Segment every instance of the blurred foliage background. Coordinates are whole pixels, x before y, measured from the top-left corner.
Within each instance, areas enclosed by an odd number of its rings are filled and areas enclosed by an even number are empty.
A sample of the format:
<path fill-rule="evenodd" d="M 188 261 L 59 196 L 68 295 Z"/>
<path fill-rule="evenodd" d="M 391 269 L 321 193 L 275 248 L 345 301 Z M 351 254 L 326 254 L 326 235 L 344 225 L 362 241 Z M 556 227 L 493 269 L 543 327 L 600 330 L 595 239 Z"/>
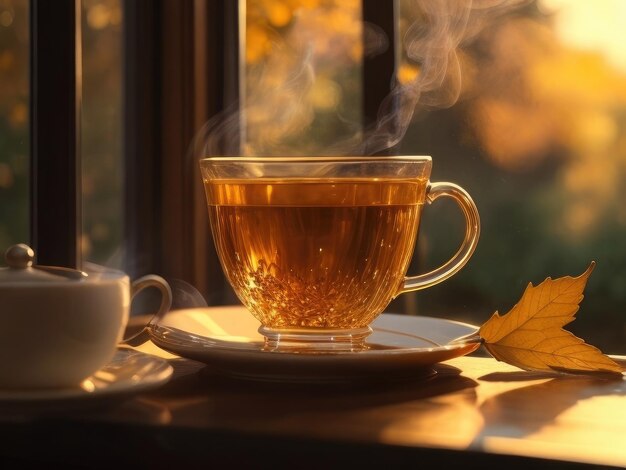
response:
<path fill-rule="evenodd" d="M 434 156 L 433 180 L 453 180 L 471 191 L 482 215 L 482 239 L 468 267 L 449 282 L 419 294 L 420 306 L 428 314 L 462 318 L 479 324 L 497 309 L 504 313 L 519 299 L 528 281 L 536 284 L 548 277 L 581 274 L 593 259 L 599 264 L 590 279 L 578 318 L 570 329 L 592 343 L 614 352 L 626 353 L 626 48 L 626 3 L 619 0 L 603 0 L 591 3 L 572 0 L 539 0 L 487 27 L 460 52 L 464 84 L 460 101 L 451 109 L 419 112 L 401 145 L 404 153 L 425 153 Z M 424 219 L 423 258 L 427 268 L 446 258 L 460 240 L 444 227 L 458 223 L 458 215 L 432 206 Z"/>
<path fill-rule="evenodd" d="M 29 141 L 28 137 L 29 115 L 29 53 L 28 0 L 0 0 L 0 251 L 11 245 L 28 240 L 29 232 L 28 217 Z"/>
<path fill-rule="evenodd" d="M 246 4 L 245 69 L 240 71 L 245 83 L 244 95 L 241 100 L 243 126 L 245 130 L 243 150 L 245 155 L 312 155 L 320 146 L 328 146 L 345 136 L 361 131 L 363 31 L 361 16 L 360 0 L 247 0 Z"/>
<path fill-rule="evenodd" d="M 83 225 L 82 246 L 83 258 L 92 262 L 118 268 L 123 267 L 123 200 L 124 194 L 123 127 L 123 17 L 122 0 L 82 0 L 83 64 L 83 95 L 81 123 L 82 188 L 83 200 Z"/>

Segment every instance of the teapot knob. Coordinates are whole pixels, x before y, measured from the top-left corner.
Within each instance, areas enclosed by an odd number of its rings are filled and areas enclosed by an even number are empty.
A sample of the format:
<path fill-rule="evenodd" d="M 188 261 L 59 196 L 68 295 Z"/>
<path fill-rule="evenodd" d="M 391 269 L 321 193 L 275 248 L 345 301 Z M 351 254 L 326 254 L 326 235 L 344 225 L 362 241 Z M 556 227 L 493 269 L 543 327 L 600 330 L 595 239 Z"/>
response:
<path fill-rule="evenodd" d="M 31 247 L 25 244 L 17 244 L 8 248 L 5 253 L 5 261 L 10 268 L 19 269 L 25 269 L 33 265 L 35 254 Z"/>

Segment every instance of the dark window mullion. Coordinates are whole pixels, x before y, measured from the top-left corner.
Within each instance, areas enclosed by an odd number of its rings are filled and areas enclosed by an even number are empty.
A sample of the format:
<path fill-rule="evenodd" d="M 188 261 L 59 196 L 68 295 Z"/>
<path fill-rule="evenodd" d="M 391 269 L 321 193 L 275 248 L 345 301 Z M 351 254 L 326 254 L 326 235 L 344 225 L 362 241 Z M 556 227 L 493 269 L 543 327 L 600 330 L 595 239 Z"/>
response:
<path fill-rule="evenodd" d="M 160 31 L 160 2 L 152 0 L 124 1 L 124 119 L 125 209 L 124 219 L 125 239 L 125 269 L 133 277 L 151 272 L 160 272 L 161 257 L 160 248 L 161 242 L 160 197 L 159 186 L 161 177 L 160 116 L 159 96 L 161 79 L 160 75 L 161 65 L 160 47 L 162 35 Z"/>
<path fill-rule="evenodd" d="M 31 66 L 30 71 L 31 110 L 30 123 L 31 155 L 31 243 L 36 251 L 38 264 L 78 267 L 81 263 L 80 250 L 80 184 L 79 133 L 81 92 L 80 75 L 80 48 L 81 41 L 80 0 L 31 0 L 30 9 Z"/>
<path fill-rule="evenodd" d="M 379 108 L 384 99 L 390 94 L 392 82 L 395 71 L 395 41 L 396 37 L 395 26 L 395 10 L 397 2 L 393 0 L 362 0 L 362 13 L 363 21 L 374 25 L 386 34 L 389 42 L 387 49 L 381 53 L 371 57 L 363 57 L 363 93 L 362 97 L 363 103 L 363 123 L 366 127 L 376 122 Z M 389 154 L 391 149 L 380 152 L 384 154 Z"/>

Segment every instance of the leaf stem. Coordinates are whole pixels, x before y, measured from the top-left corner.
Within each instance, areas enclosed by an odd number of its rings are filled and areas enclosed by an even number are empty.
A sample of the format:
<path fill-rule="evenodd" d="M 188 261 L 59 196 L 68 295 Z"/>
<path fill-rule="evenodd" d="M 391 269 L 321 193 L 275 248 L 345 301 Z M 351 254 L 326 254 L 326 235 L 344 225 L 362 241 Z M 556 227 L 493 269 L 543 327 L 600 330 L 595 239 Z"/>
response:
<path fill-rule="evenodd" d="M 485 341 L 480 337 L 478 330 L 477 332 L 472 333 L 455 339 L 448 344 L 473 344 L 477 343 L 481 344 Z"/>

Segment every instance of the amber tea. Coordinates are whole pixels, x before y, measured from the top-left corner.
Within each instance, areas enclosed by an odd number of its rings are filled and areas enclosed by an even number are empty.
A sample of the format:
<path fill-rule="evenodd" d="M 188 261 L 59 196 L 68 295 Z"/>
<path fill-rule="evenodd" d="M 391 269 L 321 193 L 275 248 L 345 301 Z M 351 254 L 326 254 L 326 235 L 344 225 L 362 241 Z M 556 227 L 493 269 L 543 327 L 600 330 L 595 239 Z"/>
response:
<path fill-rule="evenodd" d="M 226 276 L 242 301 L 264 325 L 273 328 L 358 328 L 367 326 L 400 291 L 413 251 L 427 180 L 419 179 L 409 181 L 370 179 L 278 179 L 220 180 L 204 181 L 213 233 L 218 253 Z"/>
<path fill-rule="evenodd" d="M 200 161 L 213 234 L 219 258 L 227 278 L 241 300 L 260 322 L 259 332 L 265 337 L 265 350 L 292 353 L 329 353 L 364 350 L 371 330 L 370 325 L 394 297 L 402 293 L 427 288 L 443 281 L 462 269 L 474 252 L 480 231 L 478 211 L 470 196 L 460 187 L 452 183 L 429 181 L 433 160 L 426 156 L 318 157 L 209 157 Z M 411 276 L 405 274 L 413 252 L 423 205 L 441 197 L 450 197 L 459 205 L 466 220 L 465 237 L 458 251 L 443 265 L 427 273 Z"/>

